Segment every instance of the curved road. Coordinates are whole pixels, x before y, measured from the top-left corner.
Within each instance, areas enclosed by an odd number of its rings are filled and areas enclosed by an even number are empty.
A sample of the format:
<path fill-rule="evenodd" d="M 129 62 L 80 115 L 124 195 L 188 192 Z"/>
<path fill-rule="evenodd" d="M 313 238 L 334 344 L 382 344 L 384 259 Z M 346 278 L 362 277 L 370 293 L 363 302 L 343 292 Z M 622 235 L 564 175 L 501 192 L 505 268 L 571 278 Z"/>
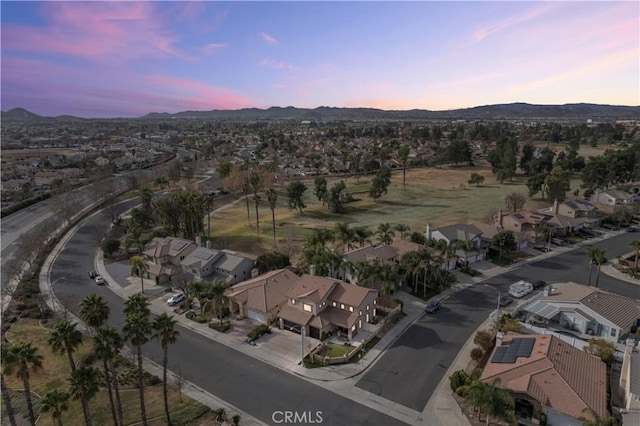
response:
<path fill-rule="evenodd" d="M 178 343 L 170 348 L 170 368 L 175 372 L 179 368 L 184 372 L 187 380 L 268 424 L 273 424 L 272 416 L 275 411 L 322 412 L 323 425 L 400 425 L 402 422 L 310 383 L 227 347 L 182 327 L 178 326 L 180 337 Z M 98 229 L 104 229 L 109 222 L 105 213 L 97 213 L 84 221 L 53 262 L 50 274 L 50 280 L 57 298 L 77 316 L 79 302 L 87 295 L 93 292 L 103 297 L 111 308 L 110 325 L 120 328 L 123 322 L 122 307 L 124 301 L 104 286 L 98 286 L 87 277 L 87 272 L 93 269 L 96 250 L 94 235 Z M 157 363 L 162 364 L 162 352 L 158 342 L 152 342 L 144 348 L 145 355 Z M 133 200 L 121 204 L 123 211 L 137 203 Z"/>

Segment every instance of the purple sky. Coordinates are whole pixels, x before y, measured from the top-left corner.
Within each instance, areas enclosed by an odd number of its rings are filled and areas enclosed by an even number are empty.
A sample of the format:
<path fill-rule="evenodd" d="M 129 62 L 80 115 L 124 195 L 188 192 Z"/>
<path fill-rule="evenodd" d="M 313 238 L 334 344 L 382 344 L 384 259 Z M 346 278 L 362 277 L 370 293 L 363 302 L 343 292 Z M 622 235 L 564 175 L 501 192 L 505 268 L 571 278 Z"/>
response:
<path fill-rule="evenodd" d="M 552 104 L 583 102 L 640 106 L 640 3 L 636 1 L 602 2 L 359 2 L 1 2 L 1 107 L 4 111 L 18 106 L 45 116 L 68 114 L 84 117 L 133 117 L 155 112 L 283 106 L 314 108 L 320 106 L 442 110 L 490 104 L 517 102 Z"/>

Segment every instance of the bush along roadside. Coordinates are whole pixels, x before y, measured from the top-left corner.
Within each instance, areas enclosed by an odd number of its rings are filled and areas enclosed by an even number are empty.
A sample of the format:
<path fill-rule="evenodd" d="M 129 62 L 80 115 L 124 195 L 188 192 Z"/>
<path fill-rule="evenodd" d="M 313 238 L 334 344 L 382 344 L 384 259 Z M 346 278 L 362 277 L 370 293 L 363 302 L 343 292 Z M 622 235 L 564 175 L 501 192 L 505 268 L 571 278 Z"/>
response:
<path fill-rule="evenodd" d="M 263 324 L 261 324 L 253 329 L 252 331 L 248 333 L 247 337 L 252 340 L 256 340 L 263 335 L 267 333 L 270 333 L 270 329 L 267 325 Z"/>

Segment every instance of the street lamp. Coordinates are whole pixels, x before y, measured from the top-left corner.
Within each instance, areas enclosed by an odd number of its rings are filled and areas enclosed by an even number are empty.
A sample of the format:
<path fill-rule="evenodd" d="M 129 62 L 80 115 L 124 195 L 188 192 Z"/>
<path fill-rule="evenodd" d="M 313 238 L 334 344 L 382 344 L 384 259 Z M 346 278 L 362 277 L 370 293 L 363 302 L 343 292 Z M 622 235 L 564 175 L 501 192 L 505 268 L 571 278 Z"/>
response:
<path fill-rule="evenodd" d="M 492 289 L 497 292 L 498 297 L 497 302 L 496 316 L 496 320 L 499 321 L 500 318 L 499 317 L 500 306 L 501 294 L 499 290 L 487 284 L 484 284 L 484 286 Z"/>

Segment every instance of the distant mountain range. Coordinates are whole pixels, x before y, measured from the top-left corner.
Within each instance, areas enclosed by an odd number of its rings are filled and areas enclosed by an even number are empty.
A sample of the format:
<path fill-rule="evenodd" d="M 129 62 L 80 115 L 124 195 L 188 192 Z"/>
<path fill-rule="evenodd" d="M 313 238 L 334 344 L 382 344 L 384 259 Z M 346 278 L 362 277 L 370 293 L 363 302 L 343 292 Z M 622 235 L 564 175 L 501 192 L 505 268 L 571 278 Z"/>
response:
<path fill-rule="evenodd" d="M 545 120 L 562 119 L 566 120 L 607 119 L 625 119 L 640 120 L 640 106 L 620 106 L 582 103 L 558 105 L 538 105 L 523 103 L 511 103 L 441 111 L 434 111 L 417 109 L 409 110 L 383 110 L 371 108 L 348 108 L 320 107 L 313 109 L 290 107 L 273 107 L 266 109 L 248 108 L 235 110 L 187 111 L 175 113 L 150 113 L 137 119 L 158 119 L 191 118 L 221 120 L 380 120 L 453 120 L 457 119 L 468 120 L 476 119 L 491 120 L 511 120 L 538 119 Z M 26 123 L 47 122 L 69 122 L 90 120 L 72 116 L 44 117 L 21 108 L 15 108 L 1 114 L 2 122 L 22 122 Z"/>

